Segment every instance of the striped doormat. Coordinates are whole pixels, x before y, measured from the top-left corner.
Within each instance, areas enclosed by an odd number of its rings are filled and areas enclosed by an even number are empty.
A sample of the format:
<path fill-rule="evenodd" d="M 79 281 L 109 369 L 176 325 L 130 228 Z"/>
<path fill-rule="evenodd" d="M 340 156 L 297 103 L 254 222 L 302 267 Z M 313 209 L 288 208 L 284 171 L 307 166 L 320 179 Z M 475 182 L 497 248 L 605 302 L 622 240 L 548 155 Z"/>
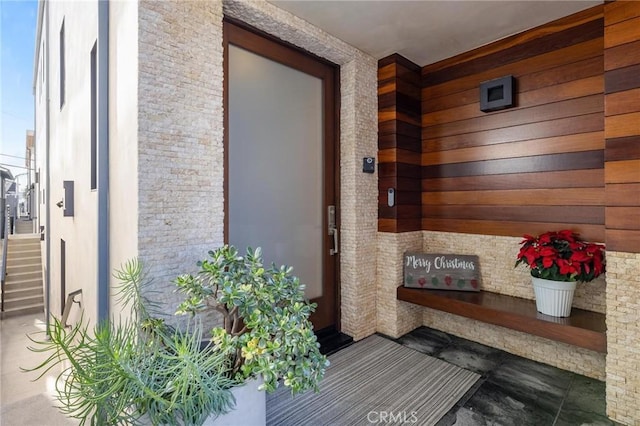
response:
<path fill-rule="evenodd" d="M 321 384 L 319 393 L 309 392 L 293 397 L 287 388 L 280 388 L 272 394 L 267 395 L 267 424 L 292 426 L 307 425 L 319 426 L 324 425 L 338 426 L 343 425 L 397 424 L 433 425 L 444 416 L 455 403 L 470 389 L 480 376 L 474 373 L 408 348 L 375 334 L 329 357 L 331 363 Z"/>

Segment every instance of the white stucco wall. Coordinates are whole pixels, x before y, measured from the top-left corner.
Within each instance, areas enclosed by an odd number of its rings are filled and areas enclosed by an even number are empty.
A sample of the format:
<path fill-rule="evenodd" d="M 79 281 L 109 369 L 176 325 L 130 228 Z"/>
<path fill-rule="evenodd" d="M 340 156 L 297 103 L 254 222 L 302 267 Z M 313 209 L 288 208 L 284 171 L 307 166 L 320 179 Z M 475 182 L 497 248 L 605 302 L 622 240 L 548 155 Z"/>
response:
<path fill-rule="evenodd" d="M 96 318 L 97 297 L 95 281 L 96 273 L 96 238 L 97 192 L 90 188 L 90 143 L 91 139 L 90 98 L 90 52 L 97 38 L 97 3 L 89 2 L 60 1 L 49 3 L 49 18 L 50 26 L 46 34 L 49 39 L 48 68 L 50 79 L 50 205 L 51 225 L 47 231 L 51 242 L 50 273 L 50 305 L 52 314 L 60 316 L 61 312 L 60 239 L 66 240 L 66 293 L 79 289 L 83 290 L 82 303 L 86 318 L 94 322 Z M 74 181 L 75 216 L 63 218 L 63 210 L 54 205 L 64 197 L 63 180 Z M 63 18 L 65 23 L 66 98 L 64 105 L 60 109 L 60 38 L 59 34 Z M 38 135 L 39 141 L 45 135 Z"/>
<path fill-rule="evenodd" d="M 110 271 L 118 270 L 125 262 L 138 256 L 138 144 L 137 140 L 138 122 L 138 8 L 137 2 L 127 1 L 110 2 L 109 15 L 109 171 L 109 233 Z M 115 315 L 119 314 L 120 309 L 114 296 L 114 290 L 119 283 L 112 276 L 110 285 L 111 289 L 110 311 Z"/>

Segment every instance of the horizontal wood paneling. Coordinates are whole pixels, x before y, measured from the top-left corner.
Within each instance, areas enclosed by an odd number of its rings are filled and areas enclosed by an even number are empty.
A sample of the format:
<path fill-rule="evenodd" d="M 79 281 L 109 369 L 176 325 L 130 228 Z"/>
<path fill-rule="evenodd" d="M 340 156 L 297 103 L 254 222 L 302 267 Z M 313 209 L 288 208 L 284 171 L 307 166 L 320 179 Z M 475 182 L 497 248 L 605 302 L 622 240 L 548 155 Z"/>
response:
<path fill-rule="evenodd" d="M 575 188 L 570 191 L 563 189 L 494 190 L 476 191 L 422 192 L 422 205 L 492 205 L 497 207 L 510 205 L 515 206 L 604 206 L 605 195 L 603 186 L 595 188 Z"/>
<path fill-rule="evenodd" d="M 467 134 L 450 136 L 433 139 L 427 136 L 423 139 L 422 152 L 438 151 L 504 143 L 511 142 L 546 138 L 566 135 L 596 132 L 604 130 L 604 117 L 602 113 L 595 113 L 581 116 L 566 118 L 543 122 L 533 123 L 478 132 L 471 135 Z"/>
<path fill-rule="evenodd" d="M 591 170 L 579 170 L 551 172 L 507 174 L 448 178 L 430 178 L 422 180 L 422 191 L 451 191 L 463 188 L 468 191 L 486 190 L 519 189 L 570 188 L 586 188 L 604 186 L 604 169 L 593 169 Z"/>
<path fill-rule="evenodd" d="M 600 75 L 572 81 L 562 84 L 558 84 L 524 92 L 520 91 L 518 98 L 518 106 L 521 108 L 529 108 L 554 102 L 558 102 L 596 94 L 602 94 L 603 90 L 603 77 L 601 73 L 602 64 L 602 60 L 599 60 L 600 66 Z M 478 89 L 473 89 L 473 97 L 469 96 L 467 98 L 470 102 L 459 106 L 447 109 L 438 109 L 432 106 L 431 110 L 435 113 L 429 114 L 424 114 L 422 125 L 427 126 L 485 116 L 486 114 L 478 109 L 477 105 L 479 93 Z M 510 111 L 503 111 L 491 115 L 495 117 L 499 117 Z M 430 104 L 428 101 L 423 103 L 423 108 Z M 455 100 L 455 95 L 450 98 Z"/>
<path fill-rule="evenodd" d="M 380 177 L 395 177 L 393 176 L 401 177 L 414 178 L 417 176 L 421 176 L 421 167 L 416 165 L 403 163 L 380 163 L 378 168 Z"/>
<path fill-rule="evenodd" d="M 640 39 L 640 17 L 629 19 L 607 27 L 605 29 L 605 37 L 604 48 L 610 48 L 627 43 L 634 42 Z"/>
<path fill-rule="evenodd" d="M 410 164 L 421 165 L 420 157 L 417 153 L 412 151 L 402 149 L 390 148 L 388 149 L 383 149 L 378 151 L 378 158 L 379 162 L 389 163 L 392 162 L 400 162 Z"/>
<path fill-rule="evenodd" d="M 605 231 L 603 225 L 576 224 L 571 221 L 561 223 L 539 222 L 518 222 L 471 220 L 467 219 L 460 220 L 444 219 L 422 218 L 422 224 L 423 229 L 432 230 L 438 230 L 444 232 L 467 233 L 476 234 L 480 233 L 488 235 L 509 236 L 521 236 L 525 234 L 529 234 L 534 235 L 543 233 L 550 230 L 571 229 L 575 232 L 579 233 L 585 239 L 596 242 L 605 242 Z"/>
<path fill-rule="evenodd" d="M 517 79 L 526 74 L 552 69 L 556 67 L 596 57 L 602 57 L 603 36 L 596 39 L 527 59 L 523 61 L 502 65 L 495 64 L 496 66 L 474 75 L 433 86 L 422 87 L 422 102 L 431 98 L 444 96 L 470 89 L 477 88 L 480 82 L 500 77 L 506 75 L 514 75 Z"/>
<path fill-rule="evenodd" d="M 628 230 L 606 229 L 606 246 L 608 250 L 614 251 L 634 253 L 640 252 L 640 231 Z"/>
<path fill-rule="evenodd" d="M 606 228 L 609 229 L 636 230 L 640 230 L 640 207 L 635 206 L 633 207 L 606 207 Z"/>
<path fill-rule="evenodd" d="M 605 4 L 605 116 L 605 129 L 606 145 L 605 158 L 606 240 L 607 248 L 611 250 L 639 253 L 640 249 L 640 2 L 617 1 Z"/>
<path fill-rule="evenodd" d="M 378 154 L 379 195 L 378 200 L 378 230 L 384 232 L 402 232 L 419 230 L 421 226 L 421 115 L 420 67 L 399 55 L 395 54 L 379 61 L 378 78 L 378 121 L 379 125 Z M 389 187 L 395 190 L 395 204 L 389 207 L 387 200 Z"/>
<path fill-rule="evenodd" d="M 603 20 L 599 18 L 576 26 L 572 26 L 560 31 L 555 31 L 533 40 L 523 42 L 449 67 L 439 70 L 423 70 L 423 87 L 435 85 L 481 72 L 497 64 L 505 64 L 519 61 L 560 49 L 593 39 L 602 35 Z"/>
<path fill-rule="evenodd" d="M 507 206 L 503 205 L 497 206 L 492 205 L 488 206 L 470 205 L 423 205 L 422 214 L 423 218 L 460 219 L 471 219 L 484 220 L 552 222 L 562 223 L 566 221 L 567 217 L 571 217 L 573 223 L 594 224 L 603 224 L 606 209 L 602 206 L 581 206 L 578 210 L 573 206 L 537 206 L 533 205 L 523 206 Z"/>
<path fill-rule="evenodd" d="M 378 232 L 389 232 L 393 233 L 410 232 L 422 229 L 421 228 L 421 218 L 411 219 L 406 219 L 400 220 L 396 219 L 378 218 Z"/>
<path fill-rule="evenodd" d="M 422 178 L 428 178 L 451 177 L 517 173 L 586 169 L 601 169 L 604 161 L 604 154 L 603 150 L 533 156 L 505 159 L 488 160 L 472 162 L 447 164 L 424 166 L 422 170 Z"/>
<path fill-rule="evenodd" d="M 605 203 L 604 160 L 604 30 L 603 7 L 599 6 L 561 20 L 563 24 L 542 26 L 515 36 L 507 42 L 499 42 L 423 68 L 422 115 L 422 229 L 497 235 L 522 235 L 564 228 L 583 230 L 599 241 L 604 241 Z M 515 107 L 489 113 L 480 112 L 478 87 L 481 82 L 510 74 L 516 77 Z"/>
<path fill-rule="evenodd" d="M 577 26 L 603 17 L 603 10 L 601 6 L 598 6 L 564 17 L 540 26 L 536 28 L 510 36 L 480 47 L 426 66 L 422 68 L 422 73 L 435 71 L 472 60 L 493 53 L 498 52 L 519 44 L 542 37 L 550 32 Z"/>
<path fill-rule="evenodd" d="M 606 140 L 605 161 L 622 161 L 632 159 L 640 159 L 640 135 Z"/>
<path fill-rule="evenodd" d="M 636 183 L 640 182 L 640 159 L 633 159 L 635 160 L 613 161 L 607 162 L 605 166 L 605 183 Z"/>
<path fill-rule="evenodd" d="M 605 116 L 625 114 L 635 112 L 640 110 L 640 88 L 638 88 L 609 94 L 605 97 Z"/>
<path fill-rule="evenodd" d="M 634 1 L 616 1 L 611 3 L 613 4 L 608 4 L 606 8 L 606 13 L 604 16 L 605 21 L 605 25 L 608 26 L 636 17 L 640 17 L 640 8 L 633 4 Z"/>
<path fill-rule="evenodd" d="M 427 126 L 423 119 L 423 136 L 430 138 L 477 132 L 481 131 L 526 124 L 596 113 L 604 112 L 604 100 L 601 91 L 597 94 L 579 98 L 556 102 L 552 102 L 528 108 L 521 107 L 516 109 L 508 110 L 498 114 L 485 115 L 465 120 L 460 120 L 456 117 L 452 117 L 454 121 L 431 126 Z"/>
<path fill-rule="evenodd" d="M 421 199 L 422 193 L 418 191 L 409 191 L 405 190 L 403 191 L 395 190 L 395 206 L 410 205 L 415 205 L 420 206 L 422 203 Z M 379 193 L 379 205 L 387 205 L 387 196 L 388 198 L 387 189 L 389 188 L 380 188 Z"/>
<path fill-rule="evenodd" d="M 623 114 L 605 117 L 605 138 L 617 138 L 638 135 L 640 135 L 640 112 Z"/>
<path fill-rule="evenodd" d="M 409 136 L 397 134 L 393 134 L 379 135 L 378 140 L 378 149 L 396 148 L 408 150 L 420 153 L 422 143 L 420 138 L 414 138 Z"/>
<path fill-rule="evenodd" d="M 477 161 L 506 158 L 515 158 L 527 156 L 598 150 L 604 149 L 604 132 L 587 133 L 563 136 L 493 145 L 434 152 L 427 152 L 422 154 L 422 164 L 427 165 Z"/>
<path fill-rule="evenodd" d="M 628 184 L 606 184 L 606 206 L 640 206 L 640 183 L 632 183 Z"/>
<path fill-rule="evenodd" d="M 379 188 L 383 189 L 386 188 L 394 188 L 400 191 L 421 192 L 421 181 L 414 178 L 414 177 L 409 178 L 403 177 L 393 176 L 391 177 L 379 177 Z M 386 197 L 384 202 L 386 205 Z"/>
<path fill-rule="evenodd" d="M 605 71 L 621 68 L 640 63 L 640 41 L 629 43 L 605 50 L 604 58 L 605 60 Z"/>
<path fill-rule="evenodd" d="M 640 65 L 636 64 L 622 68 L 610 70 L 605 73 L 605 92 L 606 94 L 633 89 L 640 87 Z"/>

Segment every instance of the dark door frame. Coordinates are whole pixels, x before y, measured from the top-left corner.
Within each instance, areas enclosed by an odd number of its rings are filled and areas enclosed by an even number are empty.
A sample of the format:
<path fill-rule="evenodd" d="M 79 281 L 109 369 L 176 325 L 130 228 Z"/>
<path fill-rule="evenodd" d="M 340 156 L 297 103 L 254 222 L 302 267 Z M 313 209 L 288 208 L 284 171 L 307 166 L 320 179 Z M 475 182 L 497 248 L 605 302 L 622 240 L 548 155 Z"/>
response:
<path fill-rule="evenodd" d="M 228 243 L 229 226 L 228 211 L 228 129 L 229 125 L 228 112 L 228 47 L 230 43 L 269 59 L 322 79 L 326 85 L 324 108 L 324 127 L 325 139 L 333 137 L 332 143 L 325 143 L 324 150 L 325 165 L 332 159 L 332 173 L 325 173 L 325 183 L 323 205 L 336 205 L 336 224 L 340 230 L 340 135 L 339 131 L 340 121 L 340 70 L 339 66 L 241 22 L 225 17 L 223 24 L 223 70 L 224 74 L 223 93 L 224 129 L 224 242 Z M 324 273 L 333 278 L 333 306 L 318 306 L 318 315 L 332 315 L 334 325 L 327 328 L 341 329 L 340 255 L 330 256 L 329 249 L 332 245 L 332 238 L 325 231 L 323 241 L 323 257 Z M 328 230 L 327 212 L 323 212 L 323 229 Z M 333 313 L 319 312 L 324 309 L 332 309 Z"/>

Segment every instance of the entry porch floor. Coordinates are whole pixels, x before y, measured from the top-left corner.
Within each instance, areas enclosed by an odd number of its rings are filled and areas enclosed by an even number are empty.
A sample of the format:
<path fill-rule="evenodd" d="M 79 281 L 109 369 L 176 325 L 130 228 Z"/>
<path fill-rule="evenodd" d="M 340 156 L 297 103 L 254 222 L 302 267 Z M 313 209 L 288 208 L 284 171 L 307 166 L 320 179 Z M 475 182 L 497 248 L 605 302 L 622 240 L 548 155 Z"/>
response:
<path fill-rule="evenodd" d="M 523 425 L 559 426 L 564 425 L 616 425 L 605 416 L 605 383 L 536 362 L 425 327 L 421 327 L 396 340 L 400 344 L 479 374 L 481 378 L 474 385 L 438 423 L 439 426 Z M 42 315 L 26 315 L 7 319 L 1 321 L 0 354 L 1 358 L 0 407 L 41 395 L 52 395 L 54 377 L 46 377 L 34 383 L 35 373 L 22 373 L 19 368 L 35 366 L 42 358 L 42 354 L 34 354 L 27 349 L 29 342 L 26 335 L 43 329 Z M 3 426 L 51 426 L 77 424 L 52 410 L 37 412 L 26 412 L 22 415 L 11 412 L 11 417 L 2 415 L 0 421 Z"/>

